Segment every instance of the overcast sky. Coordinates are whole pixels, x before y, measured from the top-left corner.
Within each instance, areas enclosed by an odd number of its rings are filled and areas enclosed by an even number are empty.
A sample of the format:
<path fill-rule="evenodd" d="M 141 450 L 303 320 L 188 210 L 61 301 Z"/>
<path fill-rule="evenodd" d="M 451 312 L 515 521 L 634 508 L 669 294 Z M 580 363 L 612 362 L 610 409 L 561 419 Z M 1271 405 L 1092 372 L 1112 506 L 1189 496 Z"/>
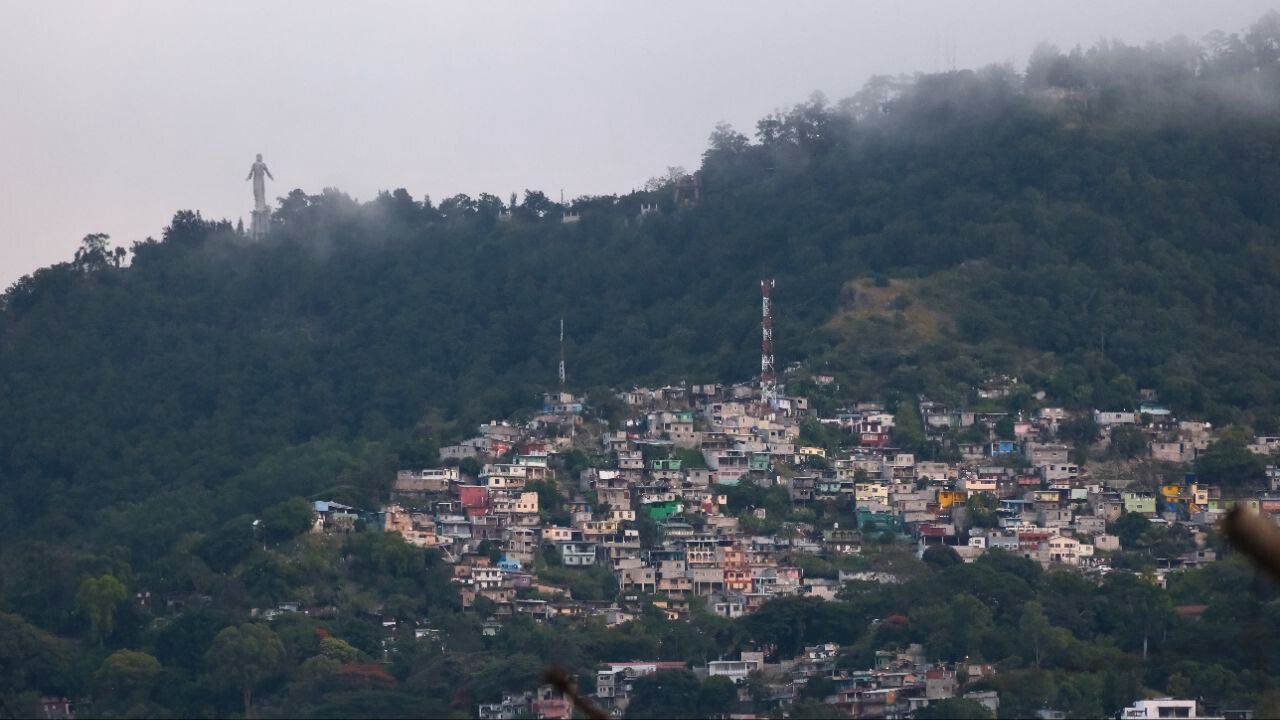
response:
<path fill-rule="evenodd" d="M 107 231 L 118 245 L 157 235 L 177 209 L 199 209 L 207 217 L 248 218 L 253 196 L 244 175 L 259 151 L 276 177 L 267 195 L 334 186 L 367 200 L 380 189 L 406 188 L 417 197 L 542 189 L 552 196 L 627 192 L 670 165 L 696 166 L 710 129 L 723 119 L 749 134 L 760 116 L 821 90 L 834 100 L 853 93 L 871 74 L 943 70 L 1012 60 L 1020 69 L 1039 40 L 1067 48 L 1107 37 L 1133 43 L 1243 28 L 1280 0 L 1184 1 L 834 2 L 454 3 L 296 2 L 40 2 L 0 0 L 0 288 L 43 264 L 69 259 L 83 234 Z"/>

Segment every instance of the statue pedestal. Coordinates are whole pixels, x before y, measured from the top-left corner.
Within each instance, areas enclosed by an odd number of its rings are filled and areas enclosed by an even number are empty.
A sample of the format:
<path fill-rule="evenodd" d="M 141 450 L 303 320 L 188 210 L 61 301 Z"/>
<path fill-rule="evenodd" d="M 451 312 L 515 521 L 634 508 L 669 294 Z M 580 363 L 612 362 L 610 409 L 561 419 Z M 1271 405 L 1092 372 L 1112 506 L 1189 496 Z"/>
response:
<path fill-rule="evenodd" d="M 251 212 L 251 224 L 249 236 L 253 239 L 261 239 L 265 237 L 269 226 L 270 216 L 270 209 L 256 209 Z"/>

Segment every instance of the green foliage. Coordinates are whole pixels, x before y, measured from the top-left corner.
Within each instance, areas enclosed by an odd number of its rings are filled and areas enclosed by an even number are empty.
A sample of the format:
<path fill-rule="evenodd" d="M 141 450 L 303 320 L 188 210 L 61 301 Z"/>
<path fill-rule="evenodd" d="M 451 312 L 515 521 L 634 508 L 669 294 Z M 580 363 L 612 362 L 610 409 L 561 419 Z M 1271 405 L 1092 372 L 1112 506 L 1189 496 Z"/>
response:
<path fill-rule="evenodd" d="M 682 468 L 686 470 L 695 469 L 707 469 L 705 458 L 699 450 L 691 448 L 678 448 L 673 451 L 672 456 L 681 461 Z"/>
<path fill-rule="evenodd" d="M 980 720 L 994 718 L 989 709 L 977 701 L 961 698 L 946 698 L 939 700 L 933 700 L 926 706 L 915 711 L 912 716 L 918 720 Z"/>
<path fill-rule="evenodd" d="M 1220 485 L 1225 491 L 1240 492 L 1256 490 L 1263 486 L 1265 479 L 1265 463 L 1262 458 L 1248 450 L 1244 443 L 1239 438 L 1228 435 L 1214 444 L 1197 458 L 1195 466 L 1198 480 L 1207 484 Z"/>
<path fill-rule="evenodd" d="M 702 687 L 696 676 L 688 670 L 680 669 L 676 670 L 662 669 L 652 674 L 635 679 L 633 686 L 635 696 L 628 707 L 626 717 L 631 718 L 662 718 L 685 717 L 694 714 L 699 706 Z"/>
<path fill-rule="evenodd" d="M 309 530 L 313 520 L 313 513 L 312 504 L 303 498 L 292 498 L 269 508 L 263 513 L 262 524 L 266 539 L 275 542 L 279 542 L 290 539 Z"/>
<path fill-rule="evenodd" d="M 1111 432 L 1111 451 L 1118 456 L 1125 458 L 1134 458 L 1145 454 L 1147 447 L 1147 437 L 1140 427 L 1128 425 L 1122 425 L 1113 428 Z"/>
<path fill-rule="evenodd" d="M 698 693 L 697 714 L 702 717 L 712 717 L 728 714 L 737 699 L 737 689 L 735 683 L 723 676 L 707 677 L 702 683 Z"/>
<path fill-rule="evenodd" d="M 267 626 L 249 623 L 236 627 L 225 628 L 217 635 L 207 654 L 207 660 L 213 681 L 224 687 L 234 688 L 242 693 L 245 716 L 253 717 L 252 695 L 257 686 L 283 669 L 284 649 L 278 637 Z"/>
<path fill-rule="evenodd" d="M 800 698 L 820 701 L 835 693 L 835 684 L 830 678 L 822 677 L 809 678 L 799 693 Z"/>
<path fill-rule="evenodd" d="M 512 689 L 536 688 L 538 665 L 556 659 L 584 669 L 603 659 L 658 657 L 701 661 L 746 648 L 772 647 L 776 658 L 817 642 L 845 642 L 849 668 L 864 667 L 877 649 L 921 641 L 938 658 L 982 657 L 1000 663 L 1001 708 L 1016 717 L 1054 706 L 1080 716 L 1110 715 L 1149 688 L 1247 704 L 1267 682 L 1255 673 L 1280 622 L 1238 562 L 1170 575 L 1168 593 L 1122 570 L 1095 584 L 995 550 L 968 565 L 931 553 L 932 571 L 882 533 L 858 563 L 901 576 L 902 585 L 849 584 L 837 602 L 779 598 L 739 622 L 704 616 L 673 624 L 652 613 L 622 628 L 508 621 L 497 638 L 482 637 L 437 555 L 372 531 L 337 539 L 308 536 L 310 499 L 327 498 L 371 511 L 384 501 L 395 469 L 435 463 L 438 448 L 526 405 L 553 382 L 558 317 L 566 317 L 571 354 L 596 416 L 618 426 L 621 408 L 607 388 L 690 377 L 727 382 L 751 377 L 758 277 L 777 277 L 777 347 L 839 379 L 842 395 L 890 400 L 896 446 L 936 457 L 915 408 L 920 394 L 958 404 L 995 372 L 1028 380 L 1001 410 L 1032 410 L 1031 387 L 1069 409 L 1131 407 L 1138 387 L 1155 387 L 1177 415 L 1240 425 L 1196 461 L 1198 478 L 1242 497 L 1263 488 L 1262 459 L 1248 452 L 1243 424 L 1274 433 L 1280 413 L 1280 204 L 1276 15 L 1241 34 L 1131 48 L 1115 42 L 1066 54 L 1042 47 L 1021 76 L 1000 67 L 875 82 L 836 107 L 816 99 L 761 120 L 754 140 L 720 126 L 701 164 L 702 201 L 676 213 L 663 190 L 583 200 L 581 223 L 560 224 L 561 206 L 532 189 L 501 224 L 499 198 L 457 196 L 432 206 L 399 189 L 362 204 L 335 190 L 282 197 L 269 238 L 249 245 L 226 223 L 179 211 L 159 239 L 134 244 L 130 261 L 101 234 L 87 236 L 71 261 L 36 271 L 0 295 L 0 519 L 8 533 L 0 557 L 0 698 L 25 715 L 40 694 L 101 695 L 113 714 L 216 716 L 236 711 L 220 690 L 240 690 L 246 715 L 260 689 L 276 714 L 441 716 Z M 249 608 L 289 599 L 338 608 L 327 653 L 343 660 L 382 653 L 383 630 L 372 612 L 429 621 L 441 640 L 396 642 L 397 689 L 343 688 L 309 617 L 243 626 Z M 1136 569 L 1194 547 L 1187 533 L 1126 516 L 1114 525 L 1126 548 L 1115 564 Z M 636 713 L 714 714 L 731 702 L 725 685 L 677 674 Z M 762 529 L 802 519 L 780 488 L 730 488 L 730 509 L 766 508 Z M 539 568 L 579 599 L 612 599 L 618 591 L 607 569 Z M 1101 435 L 1087 413 L 1060 428 L 1079 455 Z M 801 442 L 830 448 L 845 439 L 834 427 L 804 425 Z M 996 523 L 990 499 L 975 495 L 964 506 L 971 525 Z M 1117 428 L 1111 446 L 1122 457 L 1142 454 L 1137 432 Z M 558 485 L 531 485 L 551 518 L 564 504 Z M 810 575 L 834 576 L 851 560 L 803 560 Z M 155 617 L 129 603 L 125 587 L 155 592 Z M 562 458 L 567 476 L 600 460 L 574 450 Z M 845 399 L 811 387 L 814 407 L 829 414 Z M 1172 603 L 1210 606 L 1195 624 L 1172 613 Z M 801 700 L 791 715 L 820 717 L 831 709 Z M 664 211 L 635 223 L 640 204 L 659 201 Z M 656 543 L 656 524 L 638 522 L 646 546 Z M 675 452 L 690 468 L 703 465 L 697 452 Z M 818 508 L 846 524 L 849 507 Z M 88 629 L 89 644 L 64 642 Z M 1258 708 L 1280 707 L 1263 693 Z"/>
<path fill-rule="evenodd" d="M 998 506 L 998 500 L 994 495 L 984 492 L 980 492 L 967 495 L 965 505 L 967 522 L 971 527 L 984 528 L 993 528 L 999 526 L 999 518 L 996 513 Z"/>
<path fill-rule="evenodd" d="M 1076 447 L 1082 447 L 1092 444 L 1101 438 L 1101 429 L 1091 415 L 1086 414 L 1078 417 L 1065 420 L 1059 423 L 1058 434 L 1062 439 Z"/>
<path fill-rule="evenodd" d="M 13 696 L 25 690 L 65 690 L 67 680 L 65 676 L 70 668 L 70 654 L 61 641 L 26 622 L 19 616 L 0 612 L 0 699 Z"/>
<path fill-rule="evenodd" d="M 922 447 L 924 439 L 924 432 L 922 422 L 914 403 L 904 401 L 899 407 L 894 416 L 893 441 L 896 446 L 912 453 Z"/>
<path fill-rule="evenodd" d="M 538 495 L 539 505 L 539 511 L 545 513 L 555 513 L 560 511 L 563 507 L 565 499 L 554 480 L 526 482 L 525 492 L 534 492 Z"/>
<path fill-rule="evenodd" d="M 787 716 L 801 720 L 841 720 L 848 717 L 846 713 L 834 706 L 823 703 L 816 700 L 801 700 L 794 703 Z"/>
<path fill-rule="evenodd" d="M 489 558 L 490 562 L 495 564 L 500 561 L 503 556 L 502 548 L 500 543 L 496 543 L 488 539 L 483 539 L 476 548 L 476 552 Z"/>
<path fill-rule="evenodd" d="M 963 562 L 955 549 L 945 545 L 934 545 L 926 549 L 922 555 L 922 560 L 931 567 L 938 571 L 959 564 Z"/>
<path fill-rule="evenodd" d="M 1012 417 L 1006 415 L 999 418 L 995 424 L 994 430 L 998 438 L 1004 440 L 1014 440 L 1014 423 Z"/>
<path fill-rule="evenodd" d="M 120 605 L 128 599 L 128 591 L 113 575 L 107 573 L 97 577 L 83 580 L 76 595 L 75 602 L 77 609 L 90 621 L 90 633 L 91 639 L 102 645 L 106 638 L 114 632 L 115 621 Z"/>
<path fill-rule="evenodd" d="M 94 676 L 94 683 L 101 701 L 111 708 L 126 710 L 144 701 L 159 679 L 163 668 L 156 658 L 146 653 L 128 650 L 119 650 L 106 658 Z"/>
<path fill-rule="evenodd" d="M 340 638 L 330 636 L 323 638 L 320 642 L 320 653 L 325 657 L 343 664 L 356 662 L 361 660 L 363 655 L 360 651 Z"/>
<path fill-rule="evenodd" d="M 1123 515 L 1110 525 L 1109 531 L 1117 536 L 1125 549 L 1135 547 L 1139 538 L 1151 527 L 1152 523 L 1141 513 L 1130 512 Z"/>

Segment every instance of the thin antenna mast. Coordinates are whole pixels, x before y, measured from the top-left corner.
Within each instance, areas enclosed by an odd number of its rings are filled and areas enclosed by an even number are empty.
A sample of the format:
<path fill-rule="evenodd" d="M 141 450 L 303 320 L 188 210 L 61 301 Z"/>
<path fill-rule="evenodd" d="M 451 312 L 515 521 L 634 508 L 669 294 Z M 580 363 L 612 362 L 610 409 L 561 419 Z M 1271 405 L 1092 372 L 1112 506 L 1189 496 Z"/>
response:
<path fill-rule="evenodd" d="M 777 407 L 776 377 L 774 363 L 773 338 L 773 325 L 771 293 L 775 285 L 775 279 L 760 280 L 762 303 L 761 336 L 762 342 L 761 351 L 761 401 L 763 405 L 772 408 Z"/>
<path fill-rule="evenodd" d="M 560 357 L 558 371 L 559 382 L 561 391 L 563 391 L 566 381 L 566 377 L 564 353 L 564 321 L 562 317 L 560 320 L 560 333 L 559 337 L 560 347 Z"/>

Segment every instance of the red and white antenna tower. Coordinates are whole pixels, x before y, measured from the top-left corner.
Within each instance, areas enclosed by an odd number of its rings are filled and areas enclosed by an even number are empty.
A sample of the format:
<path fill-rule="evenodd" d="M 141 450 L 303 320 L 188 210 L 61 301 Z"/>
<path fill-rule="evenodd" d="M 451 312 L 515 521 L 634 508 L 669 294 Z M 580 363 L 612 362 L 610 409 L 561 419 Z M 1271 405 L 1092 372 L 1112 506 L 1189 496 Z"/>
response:
<path fill-rule="evenodd" d="M 776 377 L 774 363 L 773 336 L 773 322 L 771 300 L 771 293 L 776 284 L 773 278 L 760 281 L 762 301 L 762 310 L 761 331 L 762 335 L 761 374 L 761 403 L 769 407 L 777 407 L 777 398 Z"/>

